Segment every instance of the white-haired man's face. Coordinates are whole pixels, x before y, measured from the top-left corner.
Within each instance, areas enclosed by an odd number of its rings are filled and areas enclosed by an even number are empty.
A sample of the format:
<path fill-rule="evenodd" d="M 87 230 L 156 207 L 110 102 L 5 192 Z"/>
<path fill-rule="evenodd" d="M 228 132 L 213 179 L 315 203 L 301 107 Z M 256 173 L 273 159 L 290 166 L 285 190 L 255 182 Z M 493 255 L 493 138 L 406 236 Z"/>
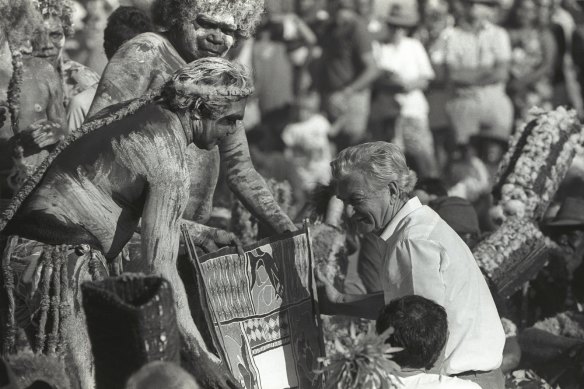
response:
<path fill-rule="evenodd" d="M 391 199 L 389 186 L 380 189 L 373 186 L 365 174 L 358 172 L 353 172 L 340 179 L 336 186 L 336 195 L 345 205 L 348 211 L 351 221 L 357 228 L 360 233 L 379 232 L 388 224 L 392 216 L 391 211 Z"/>

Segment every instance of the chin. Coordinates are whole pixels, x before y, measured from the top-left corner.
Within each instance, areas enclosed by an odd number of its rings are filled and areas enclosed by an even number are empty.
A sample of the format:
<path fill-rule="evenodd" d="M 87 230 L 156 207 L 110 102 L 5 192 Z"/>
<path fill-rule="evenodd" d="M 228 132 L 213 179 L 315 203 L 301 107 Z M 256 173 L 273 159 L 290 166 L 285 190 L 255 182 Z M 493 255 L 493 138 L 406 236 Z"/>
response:
<path fill-rule="evenodd" d="M 215 148 L 217 144 L 215 142 L 211 143 L 201 142 L 193 142 L 197 148 L 209 151 Z"/>
<path fill-rule="evenodd" d="M 375 228 L 372 224 L 358 223 L 356 227 L 358 232 L 364 234 L 375 232 Z"/>

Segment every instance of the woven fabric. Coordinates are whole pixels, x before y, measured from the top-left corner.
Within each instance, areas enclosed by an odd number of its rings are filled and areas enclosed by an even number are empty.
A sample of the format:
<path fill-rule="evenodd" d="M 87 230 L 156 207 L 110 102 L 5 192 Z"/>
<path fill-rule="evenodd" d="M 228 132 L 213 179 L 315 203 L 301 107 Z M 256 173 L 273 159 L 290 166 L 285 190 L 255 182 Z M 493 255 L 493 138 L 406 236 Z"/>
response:
<path fill-rule="evenodd" d="M 83 305 L 87 321 L 89 335 L 95 360 L 95 374 L 97 389 L 113 389 L 122 388 L 129 377 L 147 363 L 157 361 L 179 362 L 180 340 L 172 289 L 169 282 L 157 276 L 148 276 L 132 274 L 126 274 L 116 278 L 110 278 L 96 282 L 89 282 L 82 285 Z"/>
<path fill-rule="evenodd" d="M 323 356 L 322 336 L 316 305 L 313 298 L 313 266 L 308 234 L 304 230 L 276 241 L 265 241 L 247 249 L 243 257 L 223 251 L 201 258 L 201 275 L 205 285 L 210 313 L 219 344 L 227 364 L 234 375 L 246 389 L 315 388 L 320 386 L 313 371 L 317 368 L 317 358 Z"/>

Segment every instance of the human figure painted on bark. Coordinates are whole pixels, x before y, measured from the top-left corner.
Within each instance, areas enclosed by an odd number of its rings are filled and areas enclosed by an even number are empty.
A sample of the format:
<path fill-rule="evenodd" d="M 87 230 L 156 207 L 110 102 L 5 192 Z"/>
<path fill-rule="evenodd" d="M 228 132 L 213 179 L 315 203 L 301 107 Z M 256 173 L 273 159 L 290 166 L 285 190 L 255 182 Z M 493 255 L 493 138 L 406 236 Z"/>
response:
<path fill-rule="evenodd" d="M 89 114 L 89 118 L 107 106 L 138 97 L 164 83 L 174 71 L 193 59 L 224 56 L 237 40 L 251 35 L 263 12 L 263 0 L 159 0 L 153 6 L 154 21 L 167 29 L 164 33 L 147 33 L 139 35 L 122 46 L 111 59 L 104 72 Z M 245 130 L 239 123 L 237 131 L 218 142 L 217 147 L 205 153 L 190 148 L 188 161 L 189 171 L 198 173 L 191 175 L 190 200 L 183 217 L 198 223 L 206 223 L 210 216 L 213 195 L 219 174 L 219 159 L 225 164 L 227 180 L 231 189 L 254 214 L 260 220 L 277 233 L 296 229 L 289 218 L 280 210 L 264 182 L 251 163 Z M 214 243 L 212 239 L 207 242 L 207 249 L 211 251 L 228 242 L 221 240 Z"/>
<path fill-rule="evenodd" d="M 151 91 L 142 98 L 115 105 L 102 111 L 56 148 L 33 177 L 23 186 L 0 221 L 0 230 L 8 239 L 2 264 L 11 264 L 1 274 L 14 273 L 16 306 L 12 308 L 19 317 L 19 295 L 36 296 L 33 287 L 20 294 L 27 273 L 45 274 L 45 268 L 63 269 L 63 262 L 68 262 L 72 273 L 60 273 L 61 280 L 67 276 L 69 293 L 65 302 L 73 308 L 59 336 L 65 341 L 56 345 L 57 352 L 61 344 L 69 344 L 84 388 L 91 387 L 91 353 L 87 348 L 82 311 L 78 302 L 78 288 L 83 279 L 95 279 L 112 273 L 111 264 L 131 237 L 141 219 L 142 253 L 139 272 L 160 274 L 173 285 L 179 327 L 183 337 L 183 363 L 204 387 L 219 388 L 237 387 L 229 374 L 223 371 L 210 359 L 190 313 L 186 294 L 176 266 L 180 234 L 181 218 L 189 198 L 189 167 L 186 148 L 193 143 L 192 151 L 204 153 L 240 129 L 237 124 L 243 117 L 247 98 L 253 91 L 251 79 L 241 66 L 220 58 L 206 58 L 185 65 L 174 74 L 161 90 Z M 234 238 L 203 226 L 195 225 L 197 243 L 204 246 L 206 240 L 231 242 Z M 50 345 L 50 335 L 42 336 L 34 335 L 33 349 L 38 351 L 55 350 L 55 345 Z M 29 241 L 34 240 L 43 252 L 35 257 Z M 26 301 L 33 319 L 39 310 L 30 301 Z M 57 263 L 59 254 L 67 257 Z"/>
<path fill-rule="evenodd" d="M 30 54 L 30 45 L 27 40 L 34 30 L 40 28 L 40 22 L 35 18 L 34 11 L 26 1 L 18 5 L 6 3 L 2 10 L 2 30 L 0 36 L 0 123 L 0 201 L 6 201 L 47 155 L 49 150 L 67 133 L 64 124 L 63 92 L 59 75 L 49 63 Z M 17 15 L 19 11 L 27 27 L 17 26 Z"/>

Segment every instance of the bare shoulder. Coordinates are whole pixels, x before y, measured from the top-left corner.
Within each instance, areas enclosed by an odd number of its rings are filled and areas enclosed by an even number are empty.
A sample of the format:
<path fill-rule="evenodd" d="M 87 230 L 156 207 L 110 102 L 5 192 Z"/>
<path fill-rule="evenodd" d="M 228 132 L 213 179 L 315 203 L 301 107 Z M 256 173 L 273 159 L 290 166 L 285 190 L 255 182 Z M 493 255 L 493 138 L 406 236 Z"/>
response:
<path fill-rule="evenodd" d="M 108 63 L 104 71 L 92 106 L 89 113 L 90 117 L 107 106 L 142 96 L 150 88 L 153 79 L 158 78 L 165 80 L 177 69 L 185 63 L 167 39 L 157 33 L 142 33 L 122 45 Z"/>
<path fill-rule="evenodd" d="M 187 148 L 186 140 L 182 133 L 181 123 L 175 114 L 157 105 L 153 104 L 137 112 L 127 123 L 128 129 L 124 136 L 116 137 L 111 143 L 115 158 L 125 167 L 133 172 L 146 178 L 149 183 L 175 182 L 182 183 L 188 181 Z"/>

